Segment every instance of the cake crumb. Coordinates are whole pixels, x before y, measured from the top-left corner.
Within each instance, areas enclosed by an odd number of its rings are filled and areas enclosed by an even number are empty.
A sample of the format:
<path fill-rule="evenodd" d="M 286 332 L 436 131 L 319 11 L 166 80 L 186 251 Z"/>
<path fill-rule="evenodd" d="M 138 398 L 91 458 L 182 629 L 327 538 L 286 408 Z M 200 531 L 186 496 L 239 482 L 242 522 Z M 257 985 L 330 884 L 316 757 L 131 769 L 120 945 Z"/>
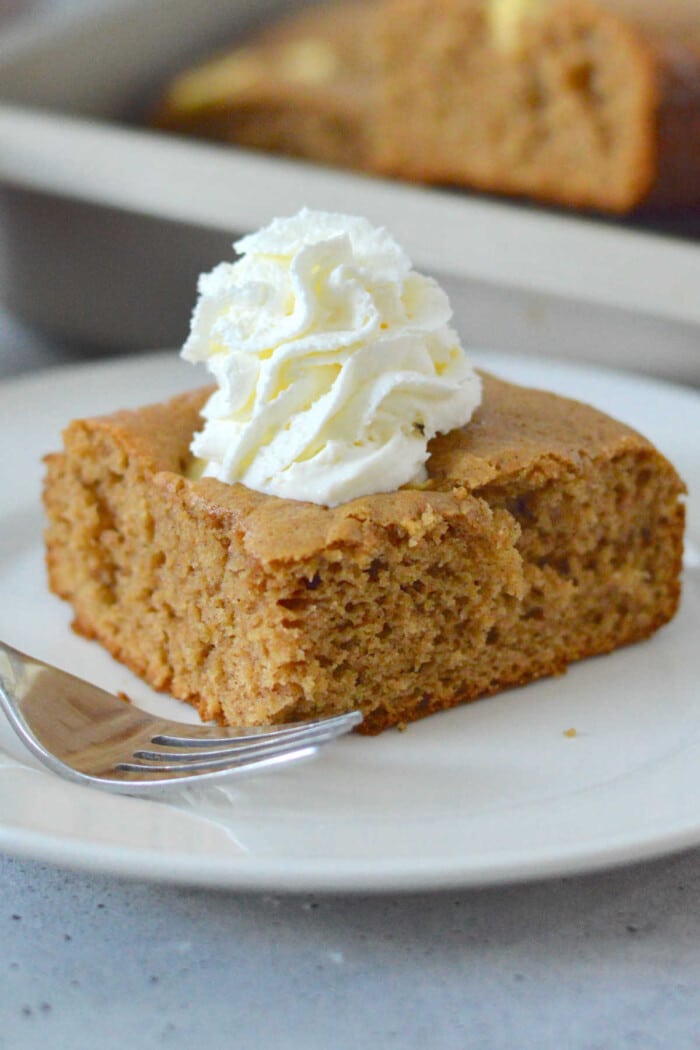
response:
<path fill-rule="evenodd" d="M 563 730 L 563 735 L 568 738 L 572 739 L 577 737 L 578 733 L 577 729 L 573 727 Z"/>

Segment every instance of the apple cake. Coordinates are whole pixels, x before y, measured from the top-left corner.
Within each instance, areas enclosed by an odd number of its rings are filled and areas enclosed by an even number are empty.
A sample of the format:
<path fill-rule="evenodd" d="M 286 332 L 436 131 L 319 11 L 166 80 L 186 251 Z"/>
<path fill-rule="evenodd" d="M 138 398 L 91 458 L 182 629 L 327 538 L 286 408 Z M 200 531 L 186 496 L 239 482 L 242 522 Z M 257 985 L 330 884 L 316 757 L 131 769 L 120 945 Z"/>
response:
<path fill-rule="evenodd" d="M 233 50 L 178 75 L 163 93 L 150 119 L 157 127 L 421 182 L 446 184 L 623 214 L 639 207 L 687 207 L 700 205 L 700 12 L 678 1 L 626 0 L 344 0 L 303 10 L 268 26 Z"/>
<path fill-rule="evenodd" d="M 456 704 L 564 671 L 570 662 L 646 638 L 673 617 L 679 600 L 684 512 L 683 485 L 671 464 L 645 438 L 590 406 L 484 375 L 484 400 L 469 425 L 432 439 L 426 484 L 356 499 L 332 508 L 258 493 L 240 485 L 191 476 L 189 445 L 209 389 L 140 409 L 71 422 L 64 434 L 64 450 L 48 455 L 45 488 L 47 564 L 50 588 L 73 605 L 75 630 L 98 641 L 154 687 L 195 705 L 203 718 L 241 725 L 293 720 L 361 708 L 365 732 L 375 733 Z"/>

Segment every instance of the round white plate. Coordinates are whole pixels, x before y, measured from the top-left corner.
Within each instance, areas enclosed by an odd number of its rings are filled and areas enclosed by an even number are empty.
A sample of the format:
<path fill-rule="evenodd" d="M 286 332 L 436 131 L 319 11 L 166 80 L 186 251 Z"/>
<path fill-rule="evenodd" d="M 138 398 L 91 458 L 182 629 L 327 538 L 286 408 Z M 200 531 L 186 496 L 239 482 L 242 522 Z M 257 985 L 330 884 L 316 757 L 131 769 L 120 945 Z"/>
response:
<path fill-rule="evenodd" d="M 569 674 L 451 711 L 376 738 L 353 736 L 327 748 L 312 761 L 161 803 L 114 797 L 62 781 L 36 765 L 0 719 L 0 849 L 84 869 L 181 883 L 245 889 L 370 891 L 492 884 L 595 869 L 700 844 L 700 706 L 698 636 L 700 604 L 700 396 L 694 391 L 604 370 L 483 353 L 478 363 L 510 379 L 567 393 L 595 404 L 643 430 L 675 463 L 691 489 L 683 604 L 677 618 L 650 641 L 570 668 Z M 156 400 L 196 384 L 202 378 L 172 352 L 41 373 L 0 386 L 3 456 L 0 466 L 0 638 L 173 718 L 192 720 L 188 707 L 153 693 L 95 645 L 70 632 L 70 608 L 48 593 L 44 582 L 39 494 L 44 453 L 59 446 L 61 428 L 70 418 Z"/>

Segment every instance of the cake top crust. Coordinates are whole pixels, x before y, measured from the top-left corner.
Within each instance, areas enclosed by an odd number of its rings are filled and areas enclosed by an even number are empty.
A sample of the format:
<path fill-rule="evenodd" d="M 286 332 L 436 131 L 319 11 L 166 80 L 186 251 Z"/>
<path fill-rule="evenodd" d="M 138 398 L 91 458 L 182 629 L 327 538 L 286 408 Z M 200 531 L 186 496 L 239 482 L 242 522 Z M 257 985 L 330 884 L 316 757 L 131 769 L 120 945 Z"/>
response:
<path fill-rule="evenodd" d="M 428 463 L 429 481 L 425 486 L 359 498 L 333 508 L 261 494 L 238 484 L 229 485 L 212 478 L 192 480 L 186 476 L 192 432 L 200 425 L 200 410 L 212 388 L 201 389 L 158 404 L 71 423 L 65 437 L 78 427 L 98 440 L 101 433 L 117 444 L 131 464 L 152 477 L 152 483 L 172 490 L 197 515 L 209 517 L 219 525 L 241 533 L 248 553 L 264 563 L 300 561 L 335 548 L 372 545 L 372 534 L 393 526 L 415 543 L 459 517 L 463 528 L 478 530 L 492 512 L 478 494 L 483 487 L 525 477 L 543 483 L 550 479 L 579 475 L 590 460 L 608 460 L 631 450 L 645 450 L 652 459 L 664 460 L 651 443 L 630 428 L 588 405 L 544 391 L 517 386 L 482 372 L 484 391 L 482 404 L 468 425 L 432 439 Z"/>

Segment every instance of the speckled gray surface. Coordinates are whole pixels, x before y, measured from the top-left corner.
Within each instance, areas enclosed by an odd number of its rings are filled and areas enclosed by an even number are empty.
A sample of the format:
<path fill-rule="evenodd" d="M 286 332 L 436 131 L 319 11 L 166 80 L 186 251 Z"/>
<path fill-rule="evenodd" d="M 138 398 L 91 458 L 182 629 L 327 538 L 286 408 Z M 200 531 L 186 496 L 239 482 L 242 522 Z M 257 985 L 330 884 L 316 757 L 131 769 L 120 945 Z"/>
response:
<path fill-rule="evenodd" d="M 123 1050 L 127 1046 L 290 1048 L 396 1047 L 405 1050 L 549 1048 L 650 1048 L 682 1050 L 700 1046 L 700 852 L 627 870 L 524 887 L 464 893 L 365 898 L 234 895 L 164 888 L 64 872 L 31 862 L 1 860 L 0 1047 Z"/>

